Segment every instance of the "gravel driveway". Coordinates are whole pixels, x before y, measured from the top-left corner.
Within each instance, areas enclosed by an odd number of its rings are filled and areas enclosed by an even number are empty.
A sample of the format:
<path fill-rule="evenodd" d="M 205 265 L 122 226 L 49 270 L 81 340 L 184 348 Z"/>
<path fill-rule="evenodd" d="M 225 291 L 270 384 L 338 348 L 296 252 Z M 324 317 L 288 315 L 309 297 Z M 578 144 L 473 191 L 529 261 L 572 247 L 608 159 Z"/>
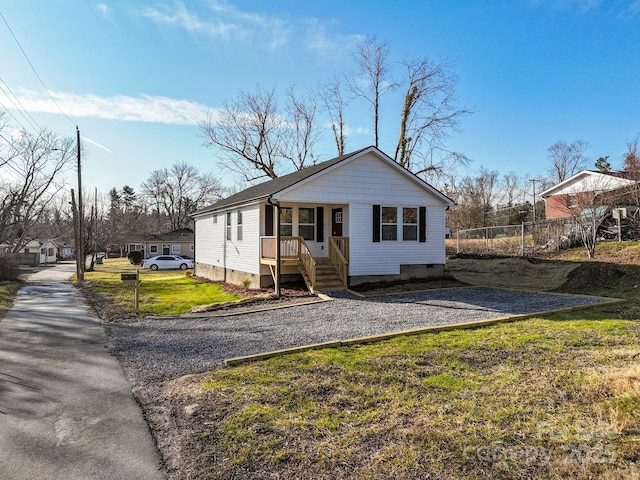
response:
<path fill-rule="evenodd" d="M 600 302 L 600 298 L 571 295 L 556 295 L 475 287 L 467 288 L 435 290 L 368 298 L 357 297 L 347 292 L 330 292 L 333 301 L 316 304 L 223 317 L 178 318 L 168 319 L 144 319 L 134 323 L 112 324 L 106 325 L 113 352 L 118 356 L 131 381 L 138 385 L 165 380 L 184 374 L 202 371 L 219 366 L 224 359 L 314 343 L 339 340 L 430 326 L 460 323 L 517 314 L 531 313 Z"/>

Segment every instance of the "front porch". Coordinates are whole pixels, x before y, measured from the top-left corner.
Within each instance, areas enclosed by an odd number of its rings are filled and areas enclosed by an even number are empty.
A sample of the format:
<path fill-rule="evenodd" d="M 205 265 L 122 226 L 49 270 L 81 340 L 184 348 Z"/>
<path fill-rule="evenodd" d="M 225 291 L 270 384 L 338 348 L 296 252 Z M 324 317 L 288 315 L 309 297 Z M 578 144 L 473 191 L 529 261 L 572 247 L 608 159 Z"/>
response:
<path fill-rule="evenodd" d="M 281 267 L 290 266 L 297 267 L 310 291 L 315 292 L 319 290 L 346 288 L 348 281 L 349 249 L 349 237 L 333 236 L 328 238 L 328 257 L 313 256 L 305 240 L 299 236 L 280 236 L 280 251 Z M 260 263 L 268 266 L 275 283 L 275 267 L 277 263 L 276 254 L 276 236 L 262 236 L 260 240 Z"/>

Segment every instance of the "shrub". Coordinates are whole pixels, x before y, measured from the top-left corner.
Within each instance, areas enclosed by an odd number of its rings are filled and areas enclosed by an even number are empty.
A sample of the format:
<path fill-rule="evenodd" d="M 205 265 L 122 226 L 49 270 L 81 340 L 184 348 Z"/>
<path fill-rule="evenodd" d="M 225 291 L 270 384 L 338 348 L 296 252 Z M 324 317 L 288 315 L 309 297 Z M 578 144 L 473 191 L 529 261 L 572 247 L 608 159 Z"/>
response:
<path fill-rule="evenodd" d="M 139 265 L 143 263 L 144 257 L 143 252 L 141 251 L 132 251 L 127 255 L 127 259 L 128 257 L 130 263 L 134 265 Z"/>
<path fill-rule="evenodd" d="M 0 258 L 0 280 L 17 280 L 19 273 L 19 266 L 17 261 L 12 260 L 8 258 Z"/>

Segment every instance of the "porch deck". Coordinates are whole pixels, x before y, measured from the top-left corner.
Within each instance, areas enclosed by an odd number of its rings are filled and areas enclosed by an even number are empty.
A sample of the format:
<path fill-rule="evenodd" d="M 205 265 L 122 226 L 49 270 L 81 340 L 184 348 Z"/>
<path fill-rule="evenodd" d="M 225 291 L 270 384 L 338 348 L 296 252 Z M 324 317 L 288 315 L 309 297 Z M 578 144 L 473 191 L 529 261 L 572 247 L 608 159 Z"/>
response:
<path fill-rule="evenodd" d="M 329 257 L 313 257 L 304 239 L 296 236 L 282 236 L 280 242 L 280 266 L 297 266 L 311 292 L 321 289 L 334 288 L 343 288 L 347 286 L 348 274 L 348 258 L 349 246 L 348 237 L 329 237 Z M 275 283 L 276 249 L 276 237 L 260 237 L 260 263 L 268 265 Z"/>

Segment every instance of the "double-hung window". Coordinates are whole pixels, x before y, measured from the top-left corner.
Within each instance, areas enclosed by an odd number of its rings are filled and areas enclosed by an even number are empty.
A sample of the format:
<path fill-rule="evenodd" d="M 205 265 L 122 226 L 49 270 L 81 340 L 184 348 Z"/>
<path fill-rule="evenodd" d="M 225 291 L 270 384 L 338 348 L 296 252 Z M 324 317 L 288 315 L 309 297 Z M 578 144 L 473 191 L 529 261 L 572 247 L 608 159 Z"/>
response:
<path fill-rule="evenodd" d="M 227 212 L 226 215 L 226 240 L 231 242 L 232 238 L 232 217 L 231 212 Z"/>
<path fill-rule="evenodd" d="M 238 241 L 242 241 L 243 237 L 243 225 L 242 210 L 238 210 L 237 213 L 237 239 Z"/>
<path fill-rule="evenodd" d="M 403 208 L 403 241 L 418 241 L 418 208 Z"/>
<path fill-rule="evenodd" d="M 293 212 L 292 208 L 286 207 L 280 207 L 280 234 L 283 236 L 293 236 Z"/>
<path fill-rule="evenodd" d="M 315 240 L 315 208 L 298 208 L 298 226 L 299 236 L 306 240 Z"/>
<path fill-rule="evenodd" d="M 393 241 L 397 240 L 397 229 L 398 211 L 397 207 L 384 207 L 383 205 L 382 209 L 382 241 Z"/>

